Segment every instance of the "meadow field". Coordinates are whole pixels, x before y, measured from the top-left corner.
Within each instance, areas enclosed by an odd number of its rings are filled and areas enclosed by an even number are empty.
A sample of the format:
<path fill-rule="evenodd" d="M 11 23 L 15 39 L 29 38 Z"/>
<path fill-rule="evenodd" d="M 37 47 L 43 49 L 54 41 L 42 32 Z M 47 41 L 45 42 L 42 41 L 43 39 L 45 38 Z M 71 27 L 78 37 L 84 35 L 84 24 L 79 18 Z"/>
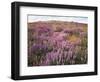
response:
<path fill-rule="evenodd" d="M 28 66 L 44 66 L 61 65 L 68 65 L 83 64 L 87 64 L 88 56 L 88 45 L 87 47 L 88 41 L 88 25 L 85 23 L 72 22 L 56 20 L 51 20 L 47 21 L 40 21 L 28 23 L 28 49 Z"/>

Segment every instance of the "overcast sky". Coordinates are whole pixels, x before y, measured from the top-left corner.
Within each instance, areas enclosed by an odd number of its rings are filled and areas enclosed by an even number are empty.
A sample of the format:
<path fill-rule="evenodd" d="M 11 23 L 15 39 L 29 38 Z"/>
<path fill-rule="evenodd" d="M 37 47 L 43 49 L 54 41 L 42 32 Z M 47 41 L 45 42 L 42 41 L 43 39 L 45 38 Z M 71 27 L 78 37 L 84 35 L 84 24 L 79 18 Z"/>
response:
<path fill-rule="evenodd" d="M 64 21 L 68 21 L 73 22 L 71 21 L 75 22 L 84 23 L 88 23 L 88 17 L 84 17 L 76 16 L 55 16 L 47 15 L 49 16 L 45 15 L 28 15 L 28 22 L 32 22 L 41 21 L 46 21 L 53 20 Z"/>

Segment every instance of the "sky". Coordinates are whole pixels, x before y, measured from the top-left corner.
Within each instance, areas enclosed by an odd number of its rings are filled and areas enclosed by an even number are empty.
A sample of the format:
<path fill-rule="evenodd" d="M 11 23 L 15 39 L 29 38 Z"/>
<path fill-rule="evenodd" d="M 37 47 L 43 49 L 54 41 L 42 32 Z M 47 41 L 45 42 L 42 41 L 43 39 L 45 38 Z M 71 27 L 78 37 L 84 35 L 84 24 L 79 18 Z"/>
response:
<path fill-rule="evenodd" d="M 88 17 L 74 16 L 61 16 L 47 15 L 28 15 L 28 22 L 32 22 L 41 21 L 47 21 L 51 20 L 64 21 L 73 22 L 84 23 L 88 23 Z"/>

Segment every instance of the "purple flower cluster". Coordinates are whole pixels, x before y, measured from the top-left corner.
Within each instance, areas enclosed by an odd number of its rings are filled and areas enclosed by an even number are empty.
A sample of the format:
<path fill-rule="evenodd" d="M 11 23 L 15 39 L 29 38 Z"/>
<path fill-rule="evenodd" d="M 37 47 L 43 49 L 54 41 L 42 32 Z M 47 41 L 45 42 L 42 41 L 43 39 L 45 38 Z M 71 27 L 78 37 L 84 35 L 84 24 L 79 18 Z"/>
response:
<path fill-rule="evenodd" d="M 47 25 L 43 24 L 45 25 L 36 26 L 33 30 L 32 28 L 30 32 L 30 29 L 28 29 L 28 66 L 39 66 L 56 65 L 63 65 L 80 64 L 85 64 L 87 61 L 87 32 L 83 31 L 83 27 L 69 28 L 64 28 L 62 27 L 61 31 L 56 29 L 55 31 L 52 27 L 52 26 L 45 24 Z M 73 38 L 70 38 L 71 37 Z"/>

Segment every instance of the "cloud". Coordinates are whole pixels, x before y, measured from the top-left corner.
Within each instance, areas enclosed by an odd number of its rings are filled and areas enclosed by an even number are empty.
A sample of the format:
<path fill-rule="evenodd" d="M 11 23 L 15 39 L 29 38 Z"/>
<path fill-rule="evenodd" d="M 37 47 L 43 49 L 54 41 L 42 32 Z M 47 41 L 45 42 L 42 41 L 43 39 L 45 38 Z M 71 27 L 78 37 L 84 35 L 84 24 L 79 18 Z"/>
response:
<path fill-rule="evenodd" d="M 33 22 L 40 21 L 44 21 L 55 20 L 66 21 L 73 22 L 71 21 L 75 22 L 84 23 L 88 23 L 88 17 L 76 16 L 59 16 L 45 15 L 28 15 L 28 22 Z"/>

